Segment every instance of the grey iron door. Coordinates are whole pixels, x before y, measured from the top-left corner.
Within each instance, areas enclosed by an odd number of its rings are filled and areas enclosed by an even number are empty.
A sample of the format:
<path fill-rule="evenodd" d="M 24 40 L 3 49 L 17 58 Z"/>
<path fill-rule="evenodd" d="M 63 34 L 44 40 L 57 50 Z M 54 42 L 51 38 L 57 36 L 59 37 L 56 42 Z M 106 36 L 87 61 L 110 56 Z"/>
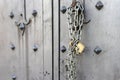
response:
<path fill-rule="evenodd" d="M 77 80 L 120 80 L 120 44 L 120 21 L 120 5 L 119 7 L 120 0 L 89 0 L 85 0 L 85 6 L 86 18 L 91 20 L 91 22 L 83 26 L 82 42 L 84 43 L 86 47 L 84 53 L 83 53 L 77 57 L 78 62 L 77 63 Z M 60 35 L 60 44 L 61 48 L 64 44 L 68 50 L 69 37 L 68 34 L 67 19 L 66 14 L 60 13 Z M 64 53 L 60 53 L 61 57 L 60 55 L 60 76 L 61 80 L 66 80 L 66 73 L 65 66 L 62 66 L 66 64 L 65 63 L 64 61 L 66 57 L 67 51 Z M 60 7 L 64 6 L 68 7 L 71 3 L 72 0 L 60 0 Z M 96 5 L 98 1 L 101 1 L 104 6 L 103 7 L 101 10 L 99 10 L 94 6 Z M 97 54 L 93 51 L 98 48 L 102 49 L 101 53 Z"/>
<path fill-rule="evenodd" d="M 0 80 L 45 80 L 52 80 L 52 6 L 52 1 L 50 0 L 0 0 Z M 37 10 L 37 14 L 36 12 Z"/>

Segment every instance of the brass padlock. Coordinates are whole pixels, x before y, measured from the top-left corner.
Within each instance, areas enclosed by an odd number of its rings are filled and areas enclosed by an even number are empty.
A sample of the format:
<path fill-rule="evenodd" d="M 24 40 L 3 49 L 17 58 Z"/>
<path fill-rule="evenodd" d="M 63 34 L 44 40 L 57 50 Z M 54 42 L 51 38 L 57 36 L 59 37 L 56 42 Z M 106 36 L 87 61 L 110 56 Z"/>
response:
<path fill-rule="evenodd" d="M 76 54 L 80 54 L 84 51 L 85 47 L 85 45 L 80 42 L 79 41 L 76 45 L 75 52 L 76 50 Z"/>

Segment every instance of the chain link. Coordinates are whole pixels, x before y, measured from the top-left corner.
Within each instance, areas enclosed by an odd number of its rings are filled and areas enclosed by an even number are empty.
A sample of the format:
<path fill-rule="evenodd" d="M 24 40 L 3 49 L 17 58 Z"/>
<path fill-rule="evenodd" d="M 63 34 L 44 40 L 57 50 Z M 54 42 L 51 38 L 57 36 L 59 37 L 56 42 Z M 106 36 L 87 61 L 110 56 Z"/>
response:
<path fill-rule="evenodd" d="M 82 30 L 84 18 L 84 11 L 83 4 L 82 4 L 78 1 L 77 0 L 74 6 L 71 5 L 67 10 L 67 15 L 68 23 L 69 33 L 70 41 L 69 48 L 66 61 L 66 67 L 65 65 L 67 73 L 66 78 L 68 80 L 76 80 L 76 61 L 77 61 L 75 57 L 76 57 L 75 52 L 76 54 L 75 48 L 77 43 L 81 40 Z"/>

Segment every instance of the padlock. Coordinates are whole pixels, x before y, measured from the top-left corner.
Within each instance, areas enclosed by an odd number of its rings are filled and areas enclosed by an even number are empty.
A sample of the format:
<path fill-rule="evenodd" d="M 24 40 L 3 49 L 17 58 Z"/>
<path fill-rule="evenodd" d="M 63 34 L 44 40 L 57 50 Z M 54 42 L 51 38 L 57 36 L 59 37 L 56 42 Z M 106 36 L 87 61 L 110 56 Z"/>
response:
<path fill-rule="evenodd" d="M 79 42 L 76 44 L 75 52 L 76 50 L 76 54 L 80 54 L 84 51 L 85 47 L 85 45 L 83 43 Z"/>

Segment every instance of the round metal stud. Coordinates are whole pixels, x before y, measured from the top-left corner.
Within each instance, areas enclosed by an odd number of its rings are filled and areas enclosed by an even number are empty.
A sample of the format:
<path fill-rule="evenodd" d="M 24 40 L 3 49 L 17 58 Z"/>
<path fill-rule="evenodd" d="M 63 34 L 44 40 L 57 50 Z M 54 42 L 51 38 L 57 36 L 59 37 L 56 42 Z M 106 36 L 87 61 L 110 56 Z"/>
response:
<path fill-rule="evenodd" d="M 94 51 L 96 54 L 100 54 L 102 51 L 102 49 L 101 48 L 97 46 L 94 50 Z"/>
<path fill-rule="evenodd" d="M 32 14 L 35 18 L 37 15 L 37 11 L 35 10 L 34 9 Z"/>
<path fill-rule="evenodd" d="M 12 50 L 15 50 L 15 45 L 13 44 L 11 44 L 10 47 Z"/>
<path fill-rule="evenodd" d="M 14 15 L 12 11 L 10 14 L 10 18 L 13 19 L 14 17 Z"/>
<path fill-rule="evenodd" d="M 98 1 L 95 7 L 99 10 L 101 10 L 103 7 L 104 6 L 102 2 L 100 1 Z"/>
<path fill-rule="evenodd" d="M 20 30 L 24 30 L 25 28 L 25 24 L 24 23 L 20 23 L 19 28 Z"/>
<path fill-rule="evenodd" d="M 38 49 L 38 46 L 36 45 L 33 46 L 33 50 L 35 53 Z"/>
<path fill-rule="evenodd" d="M 62 45 L 61 50 L 62 53 L 66 52 L 66 48 L 67 47 L 63 46 Z"/>
<path fill-rule="evenodd" d="M 12 80 L 16 80 L 16 76 L 14 74 L 12 77 Z"/>
<path fill-rule="evenodd" d="M 60 11 L 64 14 L 65 13 L 67 9 L 66 6 L 62 6 L 62 7 Z"/>

